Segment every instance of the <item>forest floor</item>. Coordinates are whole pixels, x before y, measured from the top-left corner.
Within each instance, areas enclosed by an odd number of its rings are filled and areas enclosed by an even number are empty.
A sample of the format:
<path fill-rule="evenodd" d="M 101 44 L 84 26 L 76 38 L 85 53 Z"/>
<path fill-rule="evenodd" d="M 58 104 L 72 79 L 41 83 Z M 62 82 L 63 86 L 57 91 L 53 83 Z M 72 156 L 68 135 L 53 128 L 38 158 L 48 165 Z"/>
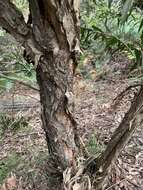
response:
<path fill-rule="evenodd" d="M 47 157 L 48 153 L 44 133 L 41 127 L 40 114 L 40 107 L 35 108 L 31 108 L 26 111 L 12 112 L 8 114 L 15 119 L 11 121 L 3 117 L 0 124 L 4 124 L 5 128 L 0 131 L 0 184 L 3 184 L 0 189 L 1 190 L 15 189 L 20 190 L 47 190 L 47 174 L 46 176 Z M 118 106 L 113 109 L 113 99 L 136 79 L 134 78 L 130 79 L 125 75 L 118 72 L 110 72 L 107 76 L 96 81 L 90 79 L 86 79 L 80 76 L 76 76 L 75 81 L 75 117 L 77 121 L 79 132 L 90 154 L 96 153 L 97 154 L 104 150 L 109 140 L 115 129 L 120 123 L 130 105 L 130 101 L 133 96 L 133 92 L 128 93 Z M 107 180 L 108 186 L 104 189 L 117 190 L 143 190 L 143 129 L 139 128 L 134 134 L 132 138 L 121 154 L 112 168 L 109 176 Z M 33 105 L 39 101 L 39 95 L 34 91 L 19 87 L 15 89 L 14 93 L 7 93 L 0 97 L 3 100 L 9 100 L 13 101 L 20 100 L 24 102 L 33 102 Z M 116 67 L 121 67 L 121 60 Z"/>

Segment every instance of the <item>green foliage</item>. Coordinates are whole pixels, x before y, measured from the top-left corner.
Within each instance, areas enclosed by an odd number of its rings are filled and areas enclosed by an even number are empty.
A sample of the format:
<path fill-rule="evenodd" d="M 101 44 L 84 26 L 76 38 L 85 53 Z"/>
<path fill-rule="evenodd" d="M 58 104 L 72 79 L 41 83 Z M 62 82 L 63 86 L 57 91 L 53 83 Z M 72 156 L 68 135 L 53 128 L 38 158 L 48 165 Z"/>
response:
<path fill-rule="evenodd" d="M 143 4 L 142 1 L 136 0 L 137 1 L 129 0 L 81 0 L 81 47 L 89 53 L 95 55 L 93 62 L 98 70 L 102 64 L 107 63 L 115 52 L 122 52 L 126 54 L 128 58 L 133 60 L 135 63 L 133 68 L 135 68 L 142 65 L 143 61 L 143 55 L 142 51 L 143 41 L 143 22 L 141 9 Z M 3 76 L 5 75 L 13 79 L 22 80 L 22 81 L 32 85 L 36 85 L 36 78 L 34 70 L 32 64 L 27 64 L 23 57 L 23 49 L 17 44 L 13 38 L 0 28 L 0 88 L 0 92 L 4 90 L 10 90 L 13 86 L 13 81 Z M 27 22 L 29 11 L 28 0 L 14 0 L 15 5 L 21 10 L 24 16 Z M 81 60 L 80 65 L 81 69 L 82 62 Z M 82 72 L 85 73 L 84 69 Z"/>
<path fill-rule="evenodd" d="M 21 10 L 23 14 L 26 21 L 27 21 L 29 12 L 29 8 L 28 1 L 26 0 L 13 0 L 13 2 L 18 8 L 19 9 Z"/>
<path fill-rule="evenodd" d="M 131 11 L 133 6 L 134 0 L 127 0 L 123 2 L 123 7 L 121 11 L 121 20 L 123 24 L 126 20 L 127 21 L 128 18 L 131 13 Z"/>
<path fill-rule="evenodd" d="M 14 0 L 13 3 L 15 3 L 18 8 L 22 10 L 26 10 L 24 11 L 28 10 L 28 1 L 26 0 Z"/>
<path fill-rule="evenodd" d="M 6 158 L 2 160 L 0 160 L 0 184 L 3 184 L 3 182 L 8 175 L 14 170 L 19 162 L 19 156 L 15 153 L 14 153 L 10 155 Z"/>
<path fill-rule="evenodd" d="M 0 92 L 3 92 L 3 90 L 10 90 L 13 86 L 15 80 L 11 80 L 13 79 L 20 80 L 31 85 L 35 85 L 36 83 L 36 78 L 33 66 L 32 64 L 27 64 L 23 57 L 23 50 L 19 44 L 17 44 L 15 40 L 5 31 L 1 29 L 0 30 Z M 17 8 L 21 10 L 23 14 L 26 21 L 27 21 L 29 12 L 28 0 L 14 0 L 13 2 L 17 7 Z M 11 78 L 12 79 L 8 79 L 7 77 Z"/>
<path fill-rule="evenodd" d="M 23 117 L 12 117 L 8 115 L 4 114 L 1 114 L 0 117 L 0 137 L 1 137 L 8 131 L 14 132 L 18 130 L 19 129 L 24 128 L 22 127 L 27 127 L 28 125 L 28 121 Z"/>
<path fill-rule="evenodd" d="M 4 90 L 8 90 L 12 88 L 15 80 L 14 79 L 22 81 L 31 85 L 36 85 L 36 77 L 34 69 L 32 64 L 27 64 L 23 57 L 23 49 L 17 44 L 13 38 L 4 31 L 1 28 L 0 33 L 0 53 L 1 51 L 0 58 L 0 92 Z"/>
<path fill-rule="evenodd" d="M 95 154 L 98 155 L 99 154 L 103 151 L 104 147 L 103 145 L 99 144 L 99 142 L 98 142 L 95 134 L 91 136 L 87 145 L 87 150 L 88 148 L 89 153 L 95 155 Z"/>
<path fill-rule="evenodd" d="M 81 5 L 81 44 L 82 48 L 86 50 L 95 54 L 95 58 L 96 62 L 101 62 L 102 59 L 103 62 L 112 56 L 116 52 L 123 52 L 139 66 L 142 64 L 143 60 L 142 50 L 143 40 L 143 24 L 142 13 L 138 9 L 134 8 L 134 0 L 117 1 L 113 0 L 108 0 L 97 1 L 99 0 L 93 1 L 83 1 Z"/>
<path fill-rule="evenodd" d="M 11 172 L 12 173 L 16 174 L 17 178 L 21 178 L 22 175 L 22 180 L 25 180 L 25 182 L 28 182 L 27 186 L 33 184 L 33 182 L 38 184 L 47 182 L 48 179 L 47 174 L 45 171 L 48 166 L 47 159 L 47 155 L 48 153 L 46 149 L 43 151 L 39 151 L 36 146 L 34 150 L 30 152 L 29 148 L 28 146 L 26 154 L 25 152 L 21 154 L 22 153 L 14 153 L 16 152 L 10 153 L 7 156 L 7 157 L 0 160 L 0 184 L 3 184 L 6 178 L 10 176 Z"/>

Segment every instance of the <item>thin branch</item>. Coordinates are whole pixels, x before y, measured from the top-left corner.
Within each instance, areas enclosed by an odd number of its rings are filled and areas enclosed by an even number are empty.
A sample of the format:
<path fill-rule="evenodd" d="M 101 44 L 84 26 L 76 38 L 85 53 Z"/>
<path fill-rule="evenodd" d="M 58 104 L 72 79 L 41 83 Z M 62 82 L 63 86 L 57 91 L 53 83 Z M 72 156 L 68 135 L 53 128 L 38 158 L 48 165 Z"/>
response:
<path fill-rule="evenodd" d="M 38 91 L 39 93 L 39 89 L 27 83 L 17 79 L 7 76 L 3 74 L 0 74 L 0 77 L 10 80 L 13 82 L 16 82 L 22 85 L 32 89 L 33 90 Z"/>
<path fill-rule="evenodd" d="M 8 70 L 0 71 L 1 74 L 11 74 L 25 72 L 29 72 L 35 70 L 33 69 L 32 69 L 29 71 L 25 69 L 20 69 L 22 70 Z"/>
<path fill-rule="evenodd" d="M 134 88 L 143 86 L 143 83 L 136 83 L 138 84 L 134 84 L 129 86 L 125 89 L 119 94 L 117 96 L 113 101 L 113 104 L 112 106 L 115 110 L 116 107 L 122 99 L 123 99 L 127 92 Z"/>
<path fill-rule="evenodd" d="M 105 190 L 110 190 L 114 187 L 127 180 L 126 177 L 125 179 L 121 180 L 118 182 L 112 185 L 108 188 Z"/>
<path fill-rule="evenodd" d="M 35 100 L 39 102 L 40 102 L 40 99 L 35 97 L 28 94 L 25 94 L 17 92 L 16 94 L 19 95 L 25 96 Z"/>

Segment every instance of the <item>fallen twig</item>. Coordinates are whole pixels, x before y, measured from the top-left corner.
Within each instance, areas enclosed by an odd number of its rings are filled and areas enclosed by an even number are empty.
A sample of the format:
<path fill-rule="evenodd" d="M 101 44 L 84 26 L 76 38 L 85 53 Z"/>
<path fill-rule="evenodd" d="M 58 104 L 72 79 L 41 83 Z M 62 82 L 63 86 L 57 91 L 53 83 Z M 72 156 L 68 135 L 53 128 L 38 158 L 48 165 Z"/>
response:
<path fill-rule="evenodd" d="M 124 181 L 128 180 L 126 179 L 124 179 L 112 185 L 105 190 L 109 190 L 118 185 Z"/>

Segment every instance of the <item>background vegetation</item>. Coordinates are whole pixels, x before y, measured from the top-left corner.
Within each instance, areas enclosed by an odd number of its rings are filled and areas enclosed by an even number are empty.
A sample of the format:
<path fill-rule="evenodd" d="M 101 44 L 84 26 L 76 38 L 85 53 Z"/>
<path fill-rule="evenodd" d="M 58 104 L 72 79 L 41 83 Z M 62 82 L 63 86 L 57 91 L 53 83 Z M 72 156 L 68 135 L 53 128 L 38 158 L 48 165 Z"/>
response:
<path fill-rule="evenodd" d="M 133 65 L 129 65 L 131 70 L 138 68 L 142 69 L 143 58 L 143 54 L 142 50 L 143 44 L 143 34 L 142 3 L 137 1 L 124 0 L 89 0 L 81 0 L 81 48 L 83 52 L 79 66 L 80 72 L 84 75 L 89 76 L 88 70 L 84 70 L 83 67 L 84 60 L 89 57 L 93 69 L 100 71 L 102 66 L 110 61 L 114 55 L 122 52 L 128 59 L 132 60 Z M 28 84 L 35 85 L 36 81 L 35 77 L 35 73 L 32 64 L 27 64 L 23 57 L 23 51 L 18 45 L 12 37 L 7 34 L 4 30 L 0 29 L 0 49 L 1 53 L 0 58 L 0 89 L 11 89 L 14 79 L 21 80 L 28 83 Z M 26 0 L 15 0 L 16 5 L 20 8 L 25 16 L 25 19 L 28 20 L 28 4 Z"/>

